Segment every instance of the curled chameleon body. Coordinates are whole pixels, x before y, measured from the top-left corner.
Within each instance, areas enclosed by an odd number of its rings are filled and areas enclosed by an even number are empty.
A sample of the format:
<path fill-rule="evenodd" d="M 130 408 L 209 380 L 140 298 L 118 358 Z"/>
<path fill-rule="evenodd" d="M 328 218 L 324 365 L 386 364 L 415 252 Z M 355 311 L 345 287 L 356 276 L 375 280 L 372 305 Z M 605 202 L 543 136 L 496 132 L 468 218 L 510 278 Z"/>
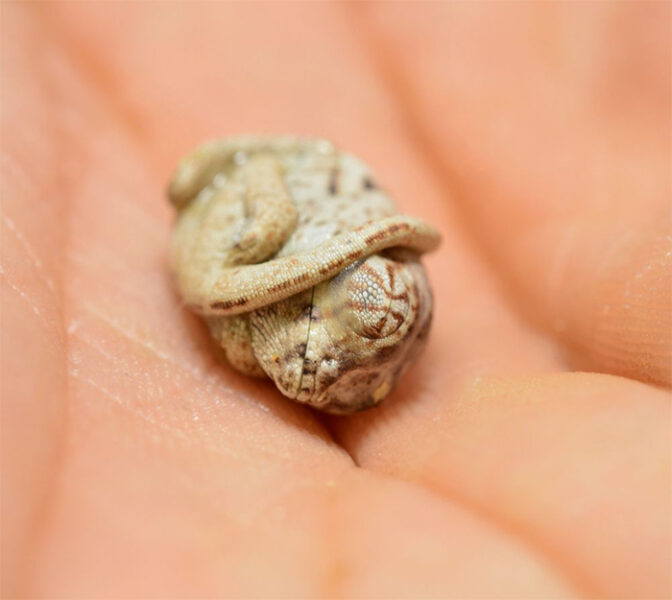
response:
<path fill-rule="evenodd" d="M 400 374 L 421 352 L 431 323 L 432 294 L 418 254 L 434 249 L 440 240 L 436 231 L 419 219 L 398 215 L 390 198 L 379 188 L 367 166 L 325 140 L 252 136 L 226 139 L 205 144 L 182 159 L 167 192 L 177 211 L 171 258 L 178 288 L 186 305 L 204 317 L 217 344 L 223 348 L 230 365 L 247 374 L 270 377 L 285 396 L 327 412 L 352 413 L 378 404 L 390 391 Z"/>

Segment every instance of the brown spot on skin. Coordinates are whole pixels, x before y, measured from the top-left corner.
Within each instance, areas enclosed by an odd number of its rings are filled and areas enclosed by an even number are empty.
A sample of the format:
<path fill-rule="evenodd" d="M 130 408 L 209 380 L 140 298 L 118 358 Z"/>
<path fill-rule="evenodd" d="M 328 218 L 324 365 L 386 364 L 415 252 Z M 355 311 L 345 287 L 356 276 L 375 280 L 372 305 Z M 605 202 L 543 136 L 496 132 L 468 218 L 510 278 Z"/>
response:
<path fill-rule="evenodd" d="M 285 281 L 280 284 L 276 284 L 268 288 L 269 293 L 273 293 L 280 290 L 284 289 L 290 285 L 290 281 Z"/>
<path fill-rule="evenodd" d="M 385 263 L 386 270 L 388 274 L 390 281 L 390 289 L 394 289 L 395 275 L 395 271 L 393 267 L 390 263 Z"/>
<path fill-rule="evenodd" d="M 250 320 L 249 322 L 250 326 L 256 333 L 260 335 L 264 335 L 264 330 L 256 323 Z"/>
<path fill-rule="evenodd" d="M 357 360 L 349 354 L 344 353 L 337 357 L 333 357 L 330 355 L 325 357 L 325 361 L 326 360 L 336 361 L 336 371 L 334 377 L 334 382 L 344 374 L 354 369 L 357 365 Z"/>
<path fill-rule="evenodd" d="M 268 288 L 268 293 L 273 293 L 285 289 L 289 287 L 295 283 L 299 283 L 304 281 L 310 277 L 310 273 L 304 273 L 296 277 L 291 280 L 284 281 L 278 284 L 276 284 Z"/>
<path fill-rule="evenodd" d="M 385 324 L 385 317 L 384 317 L 374 325 L 363 330 L 364 335 L 369 338 L 380 338 L 380 334 Z"/>
<path fill-rule="evenodd" d="M 324 266 L 319 269 L 320 274 L 325 274 L 329 272 L 335 268 L 338 268 L 344 264 L 346 260 L 350 258 L 350 254 L 344 259 L 339 259 L 328 263 Z"/>
<path fill-rule="evenodd" d="M 215 302 L 210 305 L 210 308 L 214 310 L 226 310 L 234 307 L 246 305 L 249 301 L 249 299 L 245 297 L 242 297 L 235 300 L 223 301 Z"/>
<path fill-rule="evenodd" d="M 394 295 L 391 296 L 391 299 L 396 300 L 401 300 L 406 302 L 410 301 L 409 300 L 408 292 L 406 290 L 400 294 Z"/>
<path fill-rule="evenodd" d="M 378 189 L 378 187 L 376 183 L 369 176 L 365 176 L 362 181 L 362 188 L 365 190 L 374 190 Z"/>
<path fill-rule="evenodd" d="M 370 244 L 392 234 L 409 229 L 408 225 L 405 223 L 398 223 L 389 226 L 386 228 L 368 237 L 365 241 L 368 244 Z"/>
<path fill-rule="evenodd" d="M 338 178 L 341 171 L 337 168 L 331 170 L 330 177 L 328 187 L 328 191 L 330 195 L 336 195 L 338 192 Z"/>
<path fill-rule="evenodd" d="M 300 314 L 299 318 L 300 320 L 309 319 L 314 322 L 321 320 L 321 315 L 318 307 L 314 305 L 309 304 L 304 306 Z"/>
<path fill-rule="evenodd" d="M 371 362 L 372 365 L 378 365 L 387 362 L 388 358 L 395 353 L 398 349 L 397 344 L 388 344 L 390 345 L 381 346 L 376 349 L 376 353 Z M 372 340 L 375 342 L 376 340 Z"/>
<path fill-rule="evenodd" d="M 396 320 L 399 324 L 403 323 L 405 316 L 395 311 L 391 311 L 390 310 L 389 315 Z"/>

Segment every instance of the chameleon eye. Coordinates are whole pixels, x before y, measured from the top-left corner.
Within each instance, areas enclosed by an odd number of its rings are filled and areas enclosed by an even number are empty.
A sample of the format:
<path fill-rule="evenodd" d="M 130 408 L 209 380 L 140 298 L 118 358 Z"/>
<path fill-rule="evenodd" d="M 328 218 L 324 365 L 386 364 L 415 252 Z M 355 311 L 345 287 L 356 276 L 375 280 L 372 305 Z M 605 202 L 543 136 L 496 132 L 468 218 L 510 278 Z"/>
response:
<path fill-rule="evenodd" d="M 378 256 L 373 256 L 356 265 L 346 273 L 341 284 L 341 303 L 339 316 L 342 323 L 359 335 L 371 339 L 385 338 L 396 332 L 406 319 L 409 313 L 409 292 L 406 279 L 406 270 L 403 264 Z"/>

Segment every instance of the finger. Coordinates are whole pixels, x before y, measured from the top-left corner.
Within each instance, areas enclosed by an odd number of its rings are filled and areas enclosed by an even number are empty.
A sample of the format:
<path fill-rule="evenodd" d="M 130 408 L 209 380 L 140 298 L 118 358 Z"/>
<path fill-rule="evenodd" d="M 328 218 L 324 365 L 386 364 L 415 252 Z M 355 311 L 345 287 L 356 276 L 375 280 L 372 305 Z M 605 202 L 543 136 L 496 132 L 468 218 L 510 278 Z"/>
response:
<path fill-rule="evenodd" d="M 581 585 L 588 596 L 665 597 L 670 588 L 670 544 L 672 520 L 669 510 L 670 475 L 672 471 L 669 433 L 670 409 L 668 394 L 641 384 L 609 376 L 589 374 L 564 374 L 536 378 L 488 379 L 457 391 L 440 381 L 424 384 L 421 399 L 412 404 L 404 403 L 405 389 L 398 390 L 398 402 L 381 406 L 382 418 L 364 414 L 336 424 L 341 440 L 361 466 L 385 474 L 405 478 L 460 501 L 510 528 Z"/>
<path fill-rule="evenodd" d="M 422 140 L 433 148 L 440 170 L 453 190 L 466 222 L 518 299 L 523 311 L 570 346 L 578 365 L 664 384 L 672 382 L 672 271 L 670 137 L 671 45 L 667 29 L 671 11 L 668 4 L 622 3 L 529 6 L 458 4 L 367 6 L 384 66 L 389 70 L 390 89 L 403 99 Z"/>
<path fill-rule="evenodd" d="M 43 516 L 53 491 L 53 473 L 60 457 L 66 405 L 64 395 L 66 385 L 65 338 L 63 323 L 63 255 L 62 251 L 63 227 L 54 227 L 55 222 L 63 224 L 64 198 L 55 192 L 63 174 L 58 153 L 59 135 L 52 128 L 56 113 L 63 107 L 48 103 L 49 89 L 53 82 L 46 74 L 32 70 L 30 55 L 39 47 L 40 39 L 28 26 L 26 12 L 15 5 L 4 7 L 0 38 L 1 84 L 3 90 L 0 159 L 2 209 L 0 219 L 0 278 L 1 364 L 0 385 L 2 433 L 2 480 L 1 493 L 2 515 L 2 594 L 7 597 L 16 597 L 22 593 L 21 584 L 25 580 L 34 546 L 35 530 Z M 13 51 L 19 44 L 24 48 L 23 54 Z"/>
<path fill-rule="evenodd" d="M 333 544 L 328 550 L 334 559 L 327 587 L 319 597 L 448 598 L 498 598 L 581 597 L 584 590 L 558 573 L 555 568 L 532 550 L 535 560 L 530 560 L 530 549 L 486 520 L 475 516 L 462 507 L 442 500 L 439 496 L 405 483 L 359 471 L 354 475 L 337 482 L 332 489 L 328 537 Z"/>
<path fill-rule="evenodd" d="M 34 594 L 52 597 L 97 597 L 103 589 L 110 597 L 390 597 L 557 598 L 580 597 L 576 587 L 530 549 L 491 524 L 425 490 L 345 467 L 336 456 L 326 457 L 320 444 L 305 437 L 300 442 L 290 430 L 281 431 L 287 442 L 280 447 L 251 436 L 231 454 L 201 447 L 208 429 L 221 438 L 221 427 L 204 423 L 199 436 L 190 441 L 165 432 L 146 438 L 146 424 L 136 421 L 128 412 L 113 410 L 87 440 L 79 440 L 79 450 L 71 456 L 63 474 L 63 492 L 41 554 L 43 561 L 35 579 Z M 290 457 L 307 454 L 312 458 L 296 471 Z"/>

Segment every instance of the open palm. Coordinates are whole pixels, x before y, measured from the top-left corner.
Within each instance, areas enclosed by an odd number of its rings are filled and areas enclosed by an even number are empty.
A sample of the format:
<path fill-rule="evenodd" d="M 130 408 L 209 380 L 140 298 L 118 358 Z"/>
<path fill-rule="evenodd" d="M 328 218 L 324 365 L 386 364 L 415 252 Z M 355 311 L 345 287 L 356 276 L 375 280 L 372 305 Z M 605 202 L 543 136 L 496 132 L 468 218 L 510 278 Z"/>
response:
<path fill-rule="evenodd" d="M 124 3 L 2 4 L 2 284 L 3 592 L 5 596 L 84 597 L 663 597 L 670 593 L 670 411 L 671 310 L 670 165 L 670 4 L 470 4 Z M 435 324 L 424 356 L 381 408 L 350 418 L 328 418 L 283 399 L 271 384 L 243 378 L 214 357 L 203 325 L 180 306 L 165 260 L 172 216 L 162 191 L 177 158 L 203 139 L 245 132 L 328 136 L 369 163 L 405 212 L 426 218 L 443 233 L 443 245 L 425 261 L 435 290 Z"/>

